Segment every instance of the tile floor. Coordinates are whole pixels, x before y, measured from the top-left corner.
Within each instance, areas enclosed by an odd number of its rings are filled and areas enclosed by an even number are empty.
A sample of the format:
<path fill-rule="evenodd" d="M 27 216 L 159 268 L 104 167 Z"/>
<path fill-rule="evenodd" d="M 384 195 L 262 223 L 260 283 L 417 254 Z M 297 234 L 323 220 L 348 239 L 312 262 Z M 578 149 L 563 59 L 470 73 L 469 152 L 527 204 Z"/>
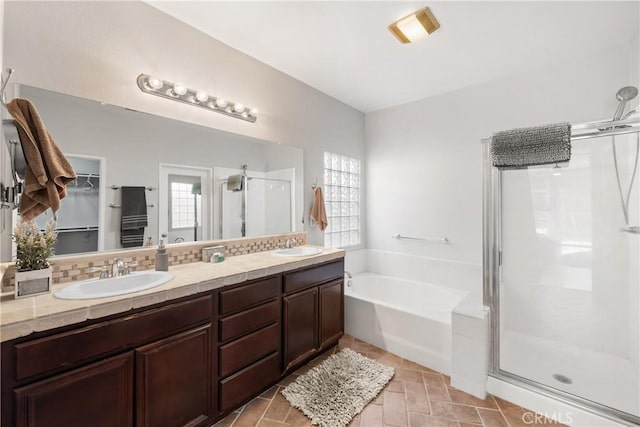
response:
<path fill-rule="evenodd" d="M 346 347 L 351 349 L 396 369 L 395 376 L 377 397 L 365 407 L 363 411 L 351 421 L 350 426 L 361 427 L 391 426 L 398 427 L 420 427 L 425 426 L 450 427 L 529 427 L 542 424 L 551 424 L 560 425 L 548 419 L 532 423 L 533 414 L 526 409 L 496 397 L 488 396 L 484 401 L 451 387 L 449 377 L 349 336 L 344 336 L 337 346 L 285 378 L 280 383 L 217 423 L 215 427 L 242 427 L 311 426 L 310 420 L 286 401 L 280 391 L 298 377 L 330 355 Z"/>

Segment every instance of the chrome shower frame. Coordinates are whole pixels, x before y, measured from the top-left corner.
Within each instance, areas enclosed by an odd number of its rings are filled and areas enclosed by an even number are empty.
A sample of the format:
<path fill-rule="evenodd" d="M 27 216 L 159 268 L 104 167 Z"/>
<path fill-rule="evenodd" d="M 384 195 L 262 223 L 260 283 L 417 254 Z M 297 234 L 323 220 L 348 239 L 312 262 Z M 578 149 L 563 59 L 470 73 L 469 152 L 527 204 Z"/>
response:
<path fill-rule="evenodd" d="M 595 414 L 625 425 L 634 426 L 640 425 L 640 417 L 588 400 L 500 369 L 500 292 L 502 253 L 501 241 L 502 219 L 502 171 L 491 166 L 490 146 L 491 138 L 482 139 L 483 231 L 483 295 L 484 305 L 490 307 L 490 341 L 489 376 Z M 640 117 L 625 120 L 591 122 L 572 126 L 572 141 L 640 132 Z"/>

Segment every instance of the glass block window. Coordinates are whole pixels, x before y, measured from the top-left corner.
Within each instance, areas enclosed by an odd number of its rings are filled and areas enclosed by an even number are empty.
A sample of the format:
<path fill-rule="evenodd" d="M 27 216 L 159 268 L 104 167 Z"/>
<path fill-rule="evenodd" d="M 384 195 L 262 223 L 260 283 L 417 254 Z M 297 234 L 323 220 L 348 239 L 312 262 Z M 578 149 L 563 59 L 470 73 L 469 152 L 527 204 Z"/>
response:
<path fill-rule="evenodd" d="M 338 247 L 342 248 L 360 244 L 360 160 L 332 153 L 324 152 L 324 191 L 325 205 L 328 223 L 324 236 L 324 244 L 328 247 Z"/>
<path fill-rule="evenodd" d="M 173 181 L 171 184 L 170 200 L 171 210 L 170 214 L 171 218 L 171 229 L 194 228 L 194 223 L 196 211 L 198 216 L 197 220 L 199 225 L 202 222 L 200 216 L 201 212 L 200 206 L 201 196 L 192 194 L 193 183 L 189 183 Z"/>

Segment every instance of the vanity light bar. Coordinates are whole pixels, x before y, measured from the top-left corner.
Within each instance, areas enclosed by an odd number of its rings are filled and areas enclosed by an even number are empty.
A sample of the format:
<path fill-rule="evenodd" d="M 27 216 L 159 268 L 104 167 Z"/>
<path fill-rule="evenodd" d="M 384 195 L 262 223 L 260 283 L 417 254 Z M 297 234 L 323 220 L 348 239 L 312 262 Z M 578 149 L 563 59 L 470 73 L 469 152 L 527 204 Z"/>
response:
<path fill-rule="evenodd" d="M 137 84 L 141 91 L 168 99 L 199 107 L 253 123 L 257 120 L 257 109 L 247 107 L 240 103 L 234 103 L 219 97 L 210 96 L 208 93 L 187 88 L 184 84 L 168 82 L 146 74 L 140 74 L 137 78 Z"/>

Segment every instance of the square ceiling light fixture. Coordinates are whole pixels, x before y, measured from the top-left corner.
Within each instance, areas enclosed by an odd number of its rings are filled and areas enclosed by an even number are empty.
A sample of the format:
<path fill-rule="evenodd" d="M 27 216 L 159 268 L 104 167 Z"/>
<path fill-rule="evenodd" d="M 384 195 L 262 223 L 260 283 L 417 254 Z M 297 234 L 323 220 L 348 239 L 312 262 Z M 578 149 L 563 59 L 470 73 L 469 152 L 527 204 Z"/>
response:
<path fill-rule="evenodd" d="M 423 38 L 437 30 L 440 26 L 439 22 L 435 18 L 428 7 L 426 7 L 404 17 L 393 23 L 388 27 L 392 34 L 403 44 L 414 42 Z"/>

